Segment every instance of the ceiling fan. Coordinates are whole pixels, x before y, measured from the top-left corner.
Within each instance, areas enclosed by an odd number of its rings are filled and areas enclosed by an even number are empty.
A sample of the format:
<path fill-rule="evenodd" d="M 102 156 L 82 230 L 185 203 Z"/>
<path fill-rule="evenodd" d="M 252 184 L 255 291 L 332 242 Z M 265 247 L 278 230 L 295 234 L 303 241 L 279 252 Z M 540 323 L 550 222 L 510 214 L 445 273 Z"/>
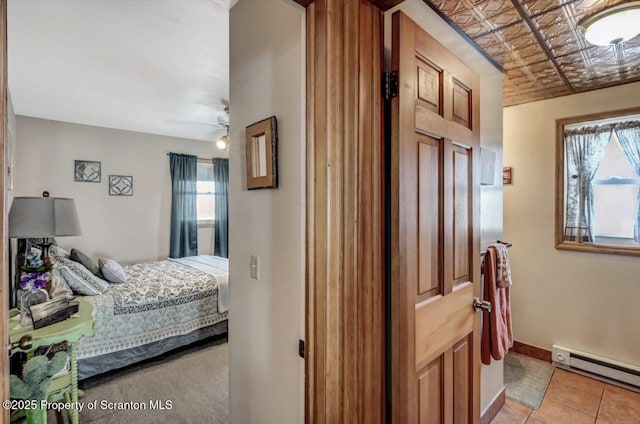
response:
<path fill-rule="evenodd" d="M 207 126 L 222 130 L 226 133 L 223 135 L 216 139 L 216 146 L 222 150 L 228 150 L 229 140 L 228 138 L 229 134 L 229 106 L 225 103 L 224 112 L 218 115 L 215 122 L 201 122 L 177 119 L 165 119 L 165 122 L 173 124 L 186 125 L 192 125 Z"/>

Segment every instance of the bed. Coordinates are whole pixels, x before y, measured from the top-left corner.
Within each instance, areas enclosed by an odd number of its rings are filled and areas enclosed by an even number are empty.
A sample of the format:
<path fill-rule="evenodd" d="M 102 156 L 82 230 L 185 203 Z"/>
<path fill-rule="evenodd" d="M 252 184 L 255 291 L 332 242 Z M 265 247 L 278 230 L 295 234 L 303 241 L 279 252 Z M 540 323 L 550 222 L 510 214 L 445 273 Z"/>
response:
<path fill-rule="evenodd" d="M 82 297 L 93 305 L 95 317 L 95 336 L 82 338 L 78 345 L 78 377 L 83 379 L 141 361 L 200 340 L 227 332 L 228 312 L 228 260 L 220 257 L 202 255 L 192 257 L 124 266 L 128 281 L 121 284 L 109 284 L 108 290 L 102 294 Z"/>

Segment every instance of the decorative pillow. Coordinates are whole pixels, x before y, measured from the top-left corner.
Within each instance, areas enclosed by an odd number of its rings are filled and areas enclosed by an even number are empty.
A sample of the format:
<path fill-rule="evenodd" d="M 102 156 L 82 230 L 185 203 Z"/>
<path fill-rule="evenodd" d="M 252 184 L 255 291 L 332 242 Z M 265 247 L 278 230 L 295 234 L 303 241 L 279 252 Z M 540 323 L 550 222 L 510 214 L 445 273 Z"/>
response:
<path fill-rule="evenodd" d="M 51 245 L 49 249 L 49 256 L 55 259 L 60 258 L 69 259 L 71 254 L 59 246 L 55 245 Z"/>
<path fill-rule="evenodd" d="M 105 258 L 99 258 L 98 260 L 100 271 L 106 280 L 111 283 L 125 283 L 127 279 L 126 273 L 120 264 L 114 260 Z"/>
<path fill-rule="evenodd" d="M 95 295 L 103 293 L 108 290 L 108 283 L 94 275 L 89 270 L 79 263 L 71 260 L 60 257 L 56 257 L 54 260 L 67 284 L 75 293 L 83 295 Z"/>
<path fill-rule="evenodd" d="M 95 275 L 97 275 L 99 271 L 99 267 L 97 263 L 96 263 L 84 253 L 76 249 L 71 249 L 70 259 L 81 264 L 91 272 Z"/>
<path fill-rule="evenodd" d="M 52 299 L 60 298 L 61 297 L 65 298 L 71 296 L 73 296 L 73 292 L 66 282 L 60 271 L 60 268 L 55 268 L 52 273 L 52 281 L 50 295 Z"/>

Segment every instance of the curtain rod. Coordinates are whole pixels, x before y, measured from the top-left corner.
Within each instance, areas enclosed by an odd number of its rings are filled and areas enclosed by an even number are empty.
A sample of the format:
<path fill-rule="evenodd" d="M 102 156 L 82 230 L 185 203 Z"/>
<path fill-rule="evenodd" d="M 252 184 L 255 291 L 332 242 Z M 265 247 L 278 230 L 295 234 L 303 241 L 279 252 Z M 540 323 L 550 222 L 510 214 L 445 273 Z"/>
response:
<path fill-rule="evenodd" d="M 169 156 L 172 154 L 187 156 L 195 156 L 195 155 L 184 154 L 178 153 L 170 152 L 165 155 Z M 196 155 L 197 160 L 199 160 L 214 161 L 212 160 L 216 158 L 202 158 L 197 156 Z"/>

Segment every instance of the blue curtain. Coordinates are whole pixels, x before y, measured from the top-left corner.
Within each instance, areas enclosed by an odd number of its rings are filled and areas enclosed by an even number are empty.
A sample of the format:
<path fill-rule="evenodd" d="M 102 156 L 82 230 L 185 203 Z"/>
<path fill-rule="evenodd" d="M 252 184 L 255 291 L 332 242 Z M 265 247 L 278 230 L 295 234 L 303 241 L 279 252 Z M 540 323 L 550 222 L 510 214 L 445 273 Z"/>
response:
<path fill-rule="evenodd" d="M 213 158 L 213 167 L 216 197 L 215 202 L 215 223 L 214 246 L 214 255 L 226 258 L 228 258 L 228 202 L 229 180 L 229 160 L 221 158 Z"/>
<path fill-rule="evenodd" d="M 198 242 L 197 237 L 197 156 L 170 153 L 170 170 L 172 182 L 172 198 L 170 244 L 170 258 L 177 258 L 197 255 Z"/>
<path fill-rule="evenodd" d="M 640 176 L 640 122 L 636 121 L 633 121 L 622 124 L 616 129 L 616 133 L 619 143 L 623 150 L 626 156 L 633 166 L 637 174 Z M 637 208 L 635 212 L 634 241 L 640 243 L 640 188 L 639 190 L 637 200 Z"/>

